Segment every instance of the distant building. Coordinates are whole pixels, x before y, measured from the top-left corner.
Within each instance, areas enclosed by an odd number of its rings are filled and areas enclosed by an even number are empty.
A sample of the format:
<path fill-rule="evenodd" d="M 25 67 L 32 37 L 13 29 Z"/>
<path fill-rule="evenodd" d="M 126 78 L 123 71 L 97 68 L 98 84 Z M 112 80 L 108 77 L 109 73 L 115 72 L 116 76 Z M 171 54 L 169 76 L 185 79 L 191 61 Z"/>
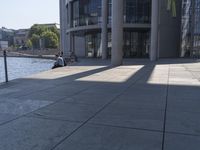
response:
<path fill-rule="evenodd" d="M 3 27 L 1 28 L 0 29 L 0 42 L 4 41 L 5 42 L 3 43 L 8 42 L 8 46 L 12 46 L 14 43 L 14 30 L 10 29 L 8 29 Z"/>
<path fill-rule="evenodd" d="M 29 30 L 31 29 L 20 29 L 15 31 L 14 40 L 14 45 L 18 47 L 22 47 L 25 46 L 26 43 L 28 39 Z"/>
<path fill-rule="evenodd" d="M 4 49 L 8 48 L 8 41 L 0 41 L 0 50 L 4 50 Z"/>

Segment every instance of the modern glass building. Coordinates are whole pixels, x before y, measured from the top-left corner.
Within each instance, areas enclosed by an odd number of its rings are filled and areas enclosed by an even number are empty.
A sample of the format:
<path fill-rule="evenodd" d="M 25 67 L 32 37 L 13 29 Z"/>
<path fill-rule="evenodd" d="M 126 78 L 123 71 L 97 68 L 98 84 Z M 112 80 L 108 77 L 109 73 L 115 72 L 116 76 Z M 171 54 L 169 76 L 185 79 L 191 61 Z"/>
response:
<path fill-rule="evenodd" d="M 182 35 L 181 52 L 181 56 L 184 57 L 189 57 L 187 56 L 195 57 L 195 56 L 199 57 L 200 55 L 200 0 L 183 0 L 182 5 Z"/>
<path fill-rule="evenodd" d="M 169 9 L 170 1 L 162 0 L 60 0 L 60 13 L 61 35 L 61 47 L 63 50 L 66 57 L 73 51 L 78 57 L 96 57 L 105 59 L 111 57 L 112 63 L 114 65 L 122 64 L 122 58 L 149 58 L 153 60 L 163 57 L 176 57 L 180 56 L 181 28 L 181 1 L 176 1 L 175 5 L 176 16 L 173 16 L 171 10 Z"/>

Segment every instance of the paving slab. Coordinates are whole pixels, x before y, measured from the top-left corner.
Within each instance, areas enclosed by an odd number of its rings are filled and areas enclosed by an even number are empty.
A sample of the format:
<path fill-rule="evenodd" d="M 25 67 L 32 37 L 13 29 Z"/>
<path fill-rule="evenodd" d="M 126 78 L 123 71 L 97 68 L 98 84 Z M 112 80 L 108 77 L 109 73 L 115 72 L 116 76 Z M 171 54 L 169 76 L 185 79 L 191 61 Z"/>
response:
<path fill-rule="evenodd" d="M 178 111 L 183 112 L 181 111 L 189 112 L 200 113 L 200 100 L 198 94 L 197 97 L 194 99 L 187 98 L 181 99 L 177 98 L 179 97 L 173 99 L 169 99 L 168 102 L 168 111 Z"/>
<path fill-rule="evenodd" d="M 90 92 L 85 91 L 81 93 L 73 96 L 72 97 L 64 98 L 62 101 L 62 102 L 79 103 L 91 105 L 92 104 L 96 105 L 100 105 L 102 106 L 108 103 L 112 100 L 117 96 L 115 93 L 107 94 L 90 93 Z"/>
<path fill-rule="evenodd" d="M 40 119 L 36 118 L 27 118 L 23 117 L 23 118 L 17 120 L 6 125 L 0 126 L 0 149 L 3 150 L 32 150 L 30 149 L 39 150 L 49 150 L 61 140 L 65 138 L 68 135 L 76 128 L 80 125 L 77 123 L 49 120 Z"/>
<path fill-rule="evenodd" d="M 94 123 L 100 124 L 117 126 L 133 128 L 162 131 L 163 129 L 164 111 L 160 110 L 141 108 L 136 108 L 130 105 L 122 104 L 111 104 L 111 105 L 107 107 L 89 122 Z"/>
<path fill-rule="evenodd" d="M 41 92 L 31 93 L 31 94 L 19 97 L 19 99 L 23 100 L 27 100 L 28 99 L 33 101 L 37 100 L 35 101 L 48 101 L 55 102 L 61 100 L 66 97 L 67 97 L 67 96 L 63 94 L 64 95 L 58 95 L 54 93 L 42 91 Z"/>
<path fill-rule="evenodd" d="M 63 150 L 67 149 L 72 150 L 133 150 L 183 150 L 187 149 L 196 150 L 199 146 L 200 125 L 199 121 L 200 73 L 200 63 L 192 60 L 181 59 L 162 59 L 155 62 L 151 62 L 147 60 L 125 60 L 124 66 L 112 67 L 108 66 L 108 61 L 97 60 L 90 59 L 85 61 L 80 61 L 73 66 L 69 66 L 48 71 L 20 79 L 14 80 L 9 83 L 0 86 L 0 140 L 0 149 L 5 150 L 25 150 L 34 149 L 43 150 L 55 148 Z M 162 149 L 162 141 L 166 148 Z M 166 130 L 162 130 L 166 127 Z"/>
<path fill-rule="evenodd" d="M 153 109 L 164 110 L 165 108 L 166 99 L 167 91 L 167 87 L 163 85 L 162 86 L 152 85 L 137 83 L 136 83 L 125 91 L 123 94 L 118 97 L 117 98 L 113 103 L 125 104 L 133 107 L 134 108 L 148 108 Z"/>
<path fill-rule="evenodd" d="M 20 89 L 16 89 L 12 88 L 8 87 L 10 88 L 1 88 L 0 91 L 0 96 L 2 96 L 3 98 L 3 96 L 11 94 L 16 92 L 16 93 L 20 92 Z M 1 98 L 1 100 L 2 100 L 2 99 Z"/>
<path fill-rule="evenodd" d="M 17 115 L 9 114 L 4 113 L 0 113 L 0 125 L 1 125 L 14 119 L 20 116 Z"/>
<path fill-rule="evenodd" d="M 102 126 L 90 125 L 86 125 L 62 143 L 55 148 L 55 150 L 67 150 L 65 149 L 74 150 L 161 150 L 161 140 L 162 134 L 160 133 L 155 132 L 143 131 L 134 130 L 123 128 L 118 128 Z"/>
<path fill-rule="evenodd" d="M 36 111 L 31 114 L 27 115 L 30 116 L 43 118 L 47 118 L 61 120 L 74 121 L 78 121 L 83 122 L 87 120 L 95 114 L 101 107 L 102 106 L 96 105 L 89 105 L 77 103 L 67 103 L 60 102 L 53 104 L 46 107 L 40 109 Z"/>
<path fill-rule="evenodd" d="M 187 99 L 185 98 L 190 99 L 195 99 L 200 96 L 200 86 L 193 85 L 193 86 L 190 84 L 186 85 L 172 85 L 174 86 L 170 85 L 169 87 L 168 96 L 169 100 L 173 98 L 180 99 L 182 98 Z M 197 83 L 199 83 L 198 81 Z"/>
<path fill-rule="evenodd" d="M 114 104 L 119 104 L 123 105 L 132 106 L 134 108 L 150 109 L 161 110 L 165 110 L 165 100 L 163 99 L 159 99 L 157 98 L 155 99 L 150 96 L 145 98 L 141 98 L 137 96 L 128 96 L 125 94 L 124 94 L 119 97 L 117 97 L 113 103 Z"/>
<path fill-rule="evenodd" d="M 15 84 L 10 86 L 11 87 L 0 89 L 1 93 L 0 91 L 0 96 L 10 98 L 16 98 L 32 94 L 33 93 L 37 93 L 42 91 L 46 89 L 54 87 L 53 85 L 45 83 L 44 85 L 43 82 L 39 81 L 35 81 L 38 82 L 37 84 L 33 81 L 31 82 L 24 79 L 25 80 L 19 79 L 21 81 L 20 83 L 17 79 L 17 81 L 11 81 L 11 83 L 7 83 L 10 84 L 12 84 L 12 82 L 17 82 Z M 29 82 L 27 85 L 26 82 Z"/>
<path fill-rule="evenodd" d="M 40 108 L 48 105 L 52 103 L 51 101 L 42 101 L 26 99 L 27 100 L 15 99 L 5 98 L 1 101 L 0 102 L 0 111 L 1 109 L 0 113 L 5 114 L 17 115 L 18 116 L 26 114 L 31 112 Z"/>
<path fill-rule="evenodd" d="M 169 111 L 171 112 L 167 112 L 166 125 L 166 131 L 169 132 L 173 132 L 181 134 L 185 134 L 198 135 L 200 136 L 200 121 L 199 116 L 200 118 L 200 113 L 185 112 L 179 111 Z"/>
<path fill-rule="evenodd" d="M 188 135 L 174 134 L 166 134 L 165 141 L 165 143 L 164 150 L 199 150 L 200 146 L 200 136 L 192 136 Z"/>
<path fill-rule="evenodd" d="M 48 89 L 49 90 L 44 91 L 44 93 L 51 95 L 49 96 L 54 95 L 56 95 L 62 97 L 66 97 L 74 95 L 77 93 L 78 93 L 84 90 L 85 89 L 87 89 L 87 85 L 86 87 L 84 86 L 75 86 L 75 87 L 70 85 L 70 84 L 68 85 L 60 86 Z"/>

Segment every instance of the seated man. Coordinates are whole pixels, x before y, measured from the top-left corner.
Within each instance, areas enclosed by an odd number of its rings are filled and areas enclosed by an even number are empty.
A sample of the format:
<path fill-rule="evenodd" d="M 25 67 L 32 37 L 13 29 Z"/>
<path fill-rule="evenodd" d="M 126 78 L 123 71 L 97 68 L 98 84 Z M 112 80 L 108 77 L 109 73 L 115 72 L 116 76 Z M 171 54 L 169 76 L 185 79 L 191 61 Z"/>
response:
<path fill-rule="evenodd" d="M 56 62 L 55 62 L 53 67 L 51 68 L 54 69 L 59 67 L 63 67 L 64 66 L 64 62 L 63 58 L 58 55 L 55 55 L 56 59 Z"/>

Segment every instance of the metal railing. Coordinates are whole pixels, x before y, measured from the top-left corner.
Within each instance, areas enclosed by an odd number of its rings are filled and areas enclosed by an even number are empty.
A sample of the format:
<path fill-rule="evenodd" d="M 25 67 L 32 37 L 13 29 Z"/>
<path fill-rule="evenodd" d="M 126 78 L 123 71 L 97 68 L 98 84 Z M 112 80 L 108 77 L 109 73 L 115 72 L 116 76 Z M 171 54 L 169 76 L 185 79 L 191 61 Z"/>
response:
<path fill-rule="evenodd" d="M 3 52 L 4 62 L 5 76 L 5 81 L 7 84 L 8 80 L 8 75 L 7 62 L 7 54 L 5 49 Z"/>
<path fill-rule="evenodd" d="M 31 55 L 29 56 L 23 55 L 19 55 L 18 53 L 11 49 L 12 50 L 6 49 L 2 49 L 4 50 L 0 50 L 0 56 L 1 54 L 0 61 L 0 83 L 6 83 L 11 81 L 12 80 L 22 78 L 44 71 L 50 70 L 54 62 L 53 60 L 45 58 L 46 57 L 39 57 L 41 56 L 35 57 Z M 51 56 L 48 58 L 52 58 Z M 42 58 L 44 59 L 39 59 Z M 21 57 L 22 56 L 24 57 Z"/>

